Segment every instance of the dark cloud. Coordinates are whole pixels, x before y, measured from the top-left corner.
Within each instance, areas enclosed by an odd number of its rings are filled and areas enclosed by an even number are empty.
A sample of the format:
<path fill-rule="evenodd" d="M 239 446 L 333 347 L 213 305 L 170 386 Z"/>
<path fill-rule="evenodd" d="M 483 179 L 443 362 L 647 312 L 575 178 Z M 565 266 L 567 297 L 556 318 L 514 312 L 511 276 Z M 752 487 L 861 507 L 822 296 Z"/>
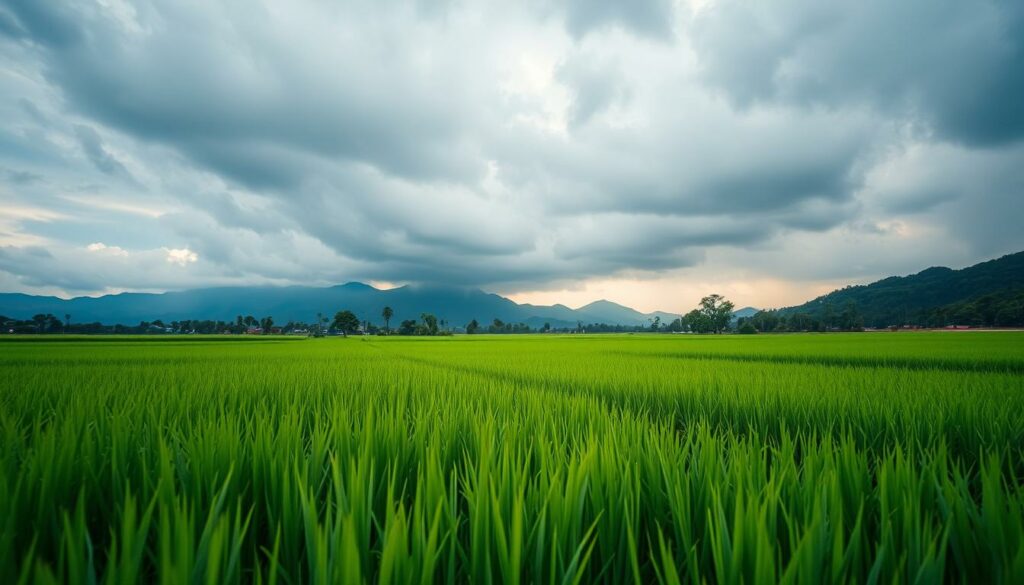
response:
<path fill-rule="evenodd" d="M 31 0 L 5 0 L 6 6 L 0 6 L 0 32 L 18 38 L 28 37 L 35 42 L 53 46 L 68 46 L 80 40 L 81 32 L 75 22 L 81 15 L 81 5 L 49 2 L 38 2 Z"/>
<path fill-rule="evenodd" d="M 366 34 L 345 44 L 343 36 L 328 39 L 337 46 L 322 52 L 301 52 L 292 31 L 275 29 L 273 16 L 262 10 L 229 16 L 219 9 L 197 14 L 174 2 L 157 2 L 149 7 L 149 17 L 159 24 L 140 34 L 107 15 L 84 16 L 75 24 L 91 34 L 62 34 L 58 40 L 41 34 L 34 39 L 46 47 L 47 75 L 60 87 L 73 107 L 109 126 L 149 140 L 173 144 L 196 161 L 254 187 L 282 187 L 298 178 L 303 169 L 289 167 L 290 153 L 365 162 L 389 173 L 420 179 L 473 176 L 479 165 L 463 157 L 458 142 L 464 120 L 455 107 L 460 96 L 432 71 L 415 68 L 405 53 L 389 54 L 389 46 L 402 37 L 402 29 L 388 30 L 388 36 Z"/>
<path fill-rule="evenodd" d="M 647 36 L 658 39 L 669 39 L 673 33 L 674 17 L 674 5 L 672 0 L 638 0 L 634 1 L 614 0 L 567 0 L 565 7 L 565 22 L 567 30 L 575 37 L 579 38 L 594 30 L 610 26 L 617 26 L 641 36 Z"/>
<path fill-rule="evenodd" d="M 40 111 L 38 107 L 27 99 L 21 98 L 18 103 L 33 122 L 42 127 L 49 126 L 49 122 L 44 114 Z"/>
<path fill-rule="evenodd" d="M 868 104 L 886 113 L 919 124 L 945 138 L 971 145 L 997 145 L 1017 140 L 1024 136 L 1024 58 L 1024 4 L 1013 0 L 964 3 L 953 0 L 913 0 L 895 3 L 879 0 L 851 3 L 823 3 L 810 0 L 789 0 L 771 5 L 730 0 L 721 0 L 701 11 L 690 29 L 707 78 L 742 106 L 765 102 L 835 108 Z"/>
<path fill-rule="evenodd" d="M 892 159 L 869 179 L 872 206 L 877 206 L 879 214 L 878 221 L 884 221 L 886 215 L 898 215 L 913 221 L 940 227 L 945 234 L 978 257 L 991 257 L 1024 248 L 1024 230 L 1019 229 L 1020 219 L 1024 214 L 1024 143 L 998 151 L 972 150 L 942 144 L 917 147 Z"/>
<path fill-rule="evenodd" d="M 569 126 L 574 129 L 586 124 L 592 117 L 618 102 L 626 99 L 628 93 L 624 83 L 623 75 L 617 64 L 597 62 L 586 56 L 579 56 L 561 64 L 557 72 L 557 78 L 572 91 L 572 105 L 569 115 Z"/>
<path fill-rule="evenodd" d="M 15 185 L 25 185 L 38 182 L 44 178 L 40 175 L 29 171 L 17 170 L 5 170 L 4 172 L 11 183 Z"/>
<path fill-rule="evenodd" d="M 74 126 L 74 130 L 85 154 L 92 163 L 102 172 L 109 175 L 116 175 L 131 176 L 128 171 L 121 162 L 104 147 L 101 137 L 92 127 L 78 124 Z"/>
<path fill-rule="evenodd" d="M 538 288 L 554 282 L 671 272 L 724 258 L 737 267 L 800 276 L 867 272 L 922 261 L 921 253 L 883 254 L 884 246 L 955 249 L 962 259 L 1024 247 L 1016 219 L 1021 185 L 1024 85 L 1020 4 L 932 2 L 830 4 L 793 0 L 772 6 L 716 0 L 694 9 L 665 0 L 576 2 L 541 7 L 499 3 L 267 2 L 243 7 L 232 2 L 53 3 L 0 1 L 0 216 L 0 282 L 87 292 L 115 288 L 156 289 L 230 283 L 326 283 L 366 279 Z M 810 258 L 800 272 L 785 273 L 799 252 Z M 852 262 L 861 246 L 880 257 L 870 262 Z"/>

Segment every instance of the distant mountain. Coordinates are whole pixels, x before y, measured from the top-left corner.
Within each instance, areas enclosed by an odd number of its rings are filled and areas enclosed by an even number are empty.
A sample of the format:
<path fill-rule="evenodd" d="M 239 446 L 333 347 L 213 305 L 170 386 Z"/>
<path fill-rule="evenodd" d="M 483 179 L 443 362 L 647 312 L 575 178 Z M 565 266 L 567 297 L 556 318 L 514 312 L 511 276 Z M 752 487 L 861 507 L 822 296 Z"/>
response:
<path fill-rule="evenodd" d="M 784 314 L 805 313 L 815 318 L 822 318 L 830 304 L 838 313 L 851 302 L 855 304 L 867 327 L 881 327 L 911 323 L 921 324 L 934 309 L 969 302 L 977 298 L 998 293 L 1004 296 L 1009 292 L 1024 289 L 1024 251 L 958 270 L 942 267 L 933 267 L 912 275 L 901 277 L 891 277 L 866 285 L 850 286 L 817 298 L 805 304 L 779 310 Z"/>
<path fill-rule="evenodd" d="M 642 324 L 649 318 L 644 314 L 631 308 L 605 300 L 598 300 L 583 306 L 578 309 L 579 318 L 586 322 L 600 322 L 622 324 Z"/>
<path fill-rule="evenodd" d="M 475 289 L 441 286 L 405 286 L 384 291 L 363 283 L 351 282 L 333 287 L 222 287 L 156 294 L 132 293 L 68 299 L 12 293 L 0 293 L 0 315 L 17 319 L 27 319 L 38 313 L 51 313 L 61 318 L 68 313 L 76 323 L 135 324 L 141 321 L 199 319 L 233 321 L 238 315 L 271 316 L 279 323 L 290 321 L 313 322 L 318 312 L 330 316 L 342 309 L 352 310 L 360 319 L 382 324 L 381 311 L 385 305 L 395 310 L 390 325 L 395 326 L 405 319 L 419 319 L 422 313 L 430 312 L 455 326 L 463 326 L 474 318 L 485 326 L 497 318 L 508 323 L 525 323 L 537 329 L 547 323 L 556 328 L 576 327 L 577 322 L 632 326 L 649 324 L 649 320 L 659 315 L 666 324 L 679 316 L 659 312 L 646 314 L 609 301 L 598 301 L 576 310 L 562 305 L 544 306 L 516 303 L 504 297 Z"/>
<path fill-rule="evenodd" d="M 733 311 L 732 315 L 734 319 L 749 317 L 753 316 L 761 310 L 750 306 Z"/>

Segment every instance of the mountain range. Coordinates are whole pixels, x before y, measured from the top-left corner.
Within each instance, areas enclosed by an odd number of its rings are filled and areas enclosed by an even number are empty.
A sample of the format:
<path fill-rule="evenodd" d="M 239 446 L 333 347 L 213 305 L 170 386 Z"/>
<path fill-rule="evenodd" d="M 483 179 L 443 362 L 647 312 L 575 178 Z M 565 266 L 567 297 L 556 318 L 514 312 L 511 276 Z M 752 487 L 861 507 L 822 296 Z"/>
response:
<path fill-rule="evenodd" d="M 28 319 L 37 314 L 70 315 L 76 323 L 134 324 L 140 321 L 198 319 L 233 321 L 238 315 L 271 316 L 280 324 L 288 321 L 315 322 L 317 312 L 329 316 L 342 309 L 352 310 L 360 319 L 382 324 L 381 311 L 386 305 L 394 309 L 393 326 L 406 319 L 419 319 L 422 313 L 431 313 L 459 328 L 474 319 L 485 325 L 496 319 L 509 323 L 525 323 L 535 329 L 547 323 L 556 328 L 572 328 L 579 322 L 629 326 L 645 326 L 658 316 L 665 325 L 680 315 L 664 312 L 646 313 L 603 299 L 575 309 L 562 305 L 519 304 L 507 298 L 477 289 L 442 286 L 405 286 L 383 290 L 357 281 L 330 287 L 223 287 L 161 293 L 128 293 L 67 299 L 14 293 L 0 293 L 0 315 L 16 319 Z M 784 314 L 804 313 L 820 319 L 828 309 L 840 312 L 851 303 L 855 304 L 866 325 L 876 327 L 921 321 L 928 313 L 947 306 L 952 307 L 997 295 L 1012 297 L 1024 289 L 1024 251 L 958 270 L 936 266 L 908 276 L 894 276 L 866 285 L 848 286 L 803 304 L 778 310 Z M 759 311 L 747 306 L 734 312 L 734 317 L 748 317 Z"/>
<path fill-rule="evenodd" d="M 497 319 L 510 323 L 525 323 L 537 329 L 547 323 L 556 328 L 576 327 L 577 322 L 630 326 L 645 325 L 657 316 L 666 324 L 680 316 L 664 312 L 645 313 L 607 300 L 600 300 L 576 309 L 559 304 L 551 306 L 520 304 L 502 296 L 475 289 L 439 286 L 406 286 L 390 289 L 379 289 L 359 281 L 331 287 L 221 287 L 162 293 L 125 293 L 93 297 L 62 298 L 0 292 L 0 315 L 17 319 L 27 319 L 36 314 L 71 315 L 72 320 L 79 323 L 132 324 L 142 321 L 197 319 L 232 321 L 239 315 L 272 316 L 278 324 L 290 321 L 314 323 L 318 312 L 331 317 L 337 310 L 352 310 L 360 319 L 382 324 L 381 311 L 386 305 L 393 308 L 392 327 L 406 319 L 419 319 L 422 313 L 431 313 L 455 326 L 462 326 L 474 319 L 485 325 Z"/>

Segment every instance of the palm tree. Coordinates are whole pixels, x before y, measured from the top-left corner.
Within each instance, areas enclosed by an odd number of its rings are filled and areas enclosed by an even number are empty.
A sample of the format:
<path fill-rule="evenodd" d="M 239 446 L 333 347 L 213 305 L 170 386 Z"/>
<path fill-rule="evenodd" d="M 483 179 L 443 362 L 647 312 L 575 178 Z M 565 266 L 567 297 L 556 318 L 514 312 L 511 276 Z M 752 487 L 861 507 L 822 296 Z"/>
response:
<path fill-rule="evenodd" d="M 390 319 L 393 317 L 394 313 L 390 306 L 385 306 L 382 312 L 382 316 L 385 321 L 385 329 L 386 333 L 390 334 L 389 323 Z"/>

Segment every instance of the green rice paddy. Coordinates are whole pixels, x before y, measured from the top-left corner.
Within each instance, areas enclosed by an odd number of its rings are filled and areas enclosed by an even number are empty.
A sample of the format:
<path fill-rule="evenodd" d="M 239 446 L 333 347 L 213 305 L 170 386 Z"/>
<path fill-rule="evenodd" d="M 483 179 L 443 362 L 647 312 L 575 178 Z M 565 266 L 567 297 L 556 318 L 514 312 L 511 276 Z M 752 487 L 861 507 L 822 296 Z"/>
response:
<path fill-rule="evenodd" d="M 445 338 L 253 339 L 225 338 L 9 338 L 0 340 L 0 579 L 5 583 L 656 583 L 1024 583 L 1024 334 L 1007 332 L 722 336 L 480 336 Z"/>

